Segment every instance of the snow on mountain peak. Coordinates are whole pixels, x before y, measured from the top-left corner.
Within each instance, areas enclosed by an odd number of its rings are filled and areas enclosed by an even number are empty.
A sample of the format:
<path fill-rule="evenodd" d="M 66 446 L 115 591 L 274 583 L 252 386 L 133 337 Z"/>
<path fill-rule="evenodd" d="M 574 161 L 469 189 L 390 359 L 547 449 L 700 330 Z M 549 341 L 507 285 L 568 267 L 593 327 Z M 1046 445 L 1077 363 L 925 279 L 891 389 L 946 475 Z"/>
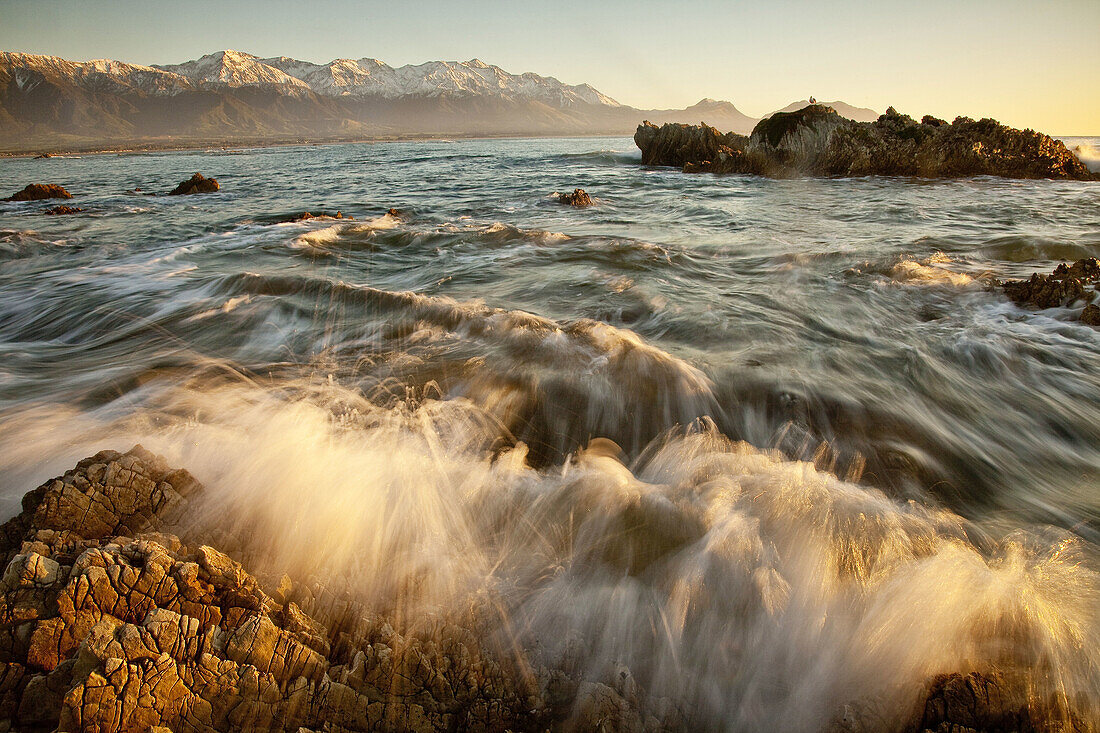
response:
<path fill-rule="evenodd" d="M 254 55 L 232 50 L 226 50 L 203 56 L 199 59 L 180 64 L 158 66 L 158 68 L 180 74 L 196 85 L 223 85 L 232 87 L 276 85 L 294 91 L 309 91 L 308 84 L 280 70 L 261 61 Z"/>
<path fill-rule="evenodd" d="M 476 58 L 463 62 L 433 61 L 394 68 L 374 58 L 337 59 L 323 65 L 282 56 L 262 59 L 252 54 L 228 49 L 178 64 L 142 66 L 104 59 L 87 62 L 70 62 L 54 57 L 7 53 L 0 55 L 0 62 L 18 68 L 47 68 L 75 80 L 95 78 L 97 84 L 121 84 L 149 94 L 174 94 L 186 89 L 209 87 L 261 87 L 295 95 L 314 93 L 324 97 L 377 97 L 392 99 L 409 96 L 428 97 L 450 96 L 459 97 L 488 96 L 506 99 L 534 100 L 560 107 L 583 105 L 619 107 L 618 103 L 586 84 L 572 86 L 534 73 L 512 74 Z"/>

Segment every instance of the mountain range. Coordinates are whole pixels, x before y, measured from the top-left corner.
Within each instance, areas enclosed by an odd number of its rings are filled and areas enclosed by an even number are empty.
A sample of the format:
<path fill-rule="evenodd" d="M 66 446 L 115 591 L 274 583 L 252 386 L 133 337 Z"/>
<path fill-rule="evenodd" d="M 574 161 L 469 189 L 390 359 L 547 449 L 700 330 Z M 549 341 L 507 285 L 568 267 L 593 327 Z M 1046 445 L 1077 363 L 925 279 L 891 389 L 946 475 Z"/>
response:
<path fill-rule="evenodd" d="M 571 85 L 534 73 L 512 74 L 477 59 L 464 62 L 436 61 L 394 68 L 376 59 L 338 59 L 323 65 L 284 57 L 264 58 L 228 49 L 177 65 L 145 66 L 106 59 L 75 63 L 53 56 L 0 52 L 0 150 L 12 152 L 55 148 L 76 149 L 122 147 L 229 144 L 425 136 L 630 134 L 640 121 L 707 123 L 724 131 L 749 132 L 758 120 L 742 113 L 730 102 L 705 99 L 683 110 L 643 110 L 623 105 L 587 84 Z M 831 106 L 876 116 L 874 112 L 835 102 Z"/>

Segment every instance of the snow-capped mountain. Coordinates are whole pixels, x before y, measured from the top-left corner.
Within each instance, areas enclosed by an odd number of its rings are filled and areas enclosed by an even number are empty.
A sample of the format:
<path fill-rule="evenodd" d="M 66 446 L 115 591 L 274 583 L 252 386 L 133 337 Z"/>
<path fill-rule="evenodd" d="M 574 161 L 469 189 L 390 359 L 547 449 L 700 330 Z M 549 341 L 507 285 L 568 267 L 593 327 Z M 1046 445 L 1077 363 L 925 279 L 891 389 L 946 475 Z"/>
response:
<path fill-rule="evenodd" d="M 701 118 L 720 129 L 747 132 L 755 121 L 740 113 L 731 103 L 707 100 L 685 110 L 640 110 L 620 104 L 587 84 L 569 85 L 551 77 L 530 73 L 514 74 L 477 59 L 463 62 L 437 61 L 394 67 L 374 58 L 340 59 L 321 64 L 284 57 L 263 58 L 227 49 L 179 64 L 146 66 L 108 60 L 73 62 L 56 57 L 18 53 L 0 53 L 0 149 L 19 150 L 75 146 L 91 148 L 119 144 L 193 144 L 277 140 L 326 140 L 415 135 L 553 135 L 630 134 L 643 118 L 658 122 L 698 122 Z"/>
<path fill-rule="evenodd" d="M 447 95 L 462 97 L 481 96 L 537 100 L 564 107 L 586 104 L 619 107 L 618 103 L 586 84 L 571 86 L 552 78 L 530 73 L 515 75 L 476 59 L 465 62 L 436 61 L 394 68 L 376 59 L 338 59 L 322 65 L 284 57 L 261 59 L 250 54 L 227 50 L 180 64 L 156 67 L 180 75 L 196 86 L 223 84 L 230 87 L 280 86 L 289 92 L 309 90 L 321 96 L 368 97 L 375 96 L 387 99 L 415 96 L 432 97 Z"/>
<path fill-rule="evenodd" d="M 253 55 L 231 50 L 227 50 L 206 55 L 198 59 L 174 65 L 163 65 L 155 67 L 164 71 L 180 75 L 197 87 L 223 85 L 229 87 L 283 87 L 284 91 L 295 92 L 311 91 L 310 86 L 303 81 L 263 62 Z"/>

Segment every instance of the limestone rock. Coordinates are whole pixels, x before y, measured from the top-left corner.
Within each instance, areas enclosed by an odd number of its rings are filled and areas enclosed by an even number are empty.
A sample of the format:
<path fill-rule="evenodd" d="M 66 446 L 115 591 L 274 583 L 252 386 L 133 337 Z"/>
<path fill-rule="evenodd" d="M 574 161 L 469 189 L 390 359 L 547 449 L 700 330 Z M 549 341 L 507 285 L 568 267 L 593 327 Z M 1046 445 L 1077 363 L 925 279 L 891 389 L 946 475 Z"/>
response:
<path fill-rule="evenodd" d="M 29 201 L 50 199 L 54 198 L 71 199 L 72 195 L 65 189 L 61 186 L 56 184 L 29 184 L 22 190 L 3 200 L 8 201 Z"/>
<path fill-rule="evenodd" d="M 191 178 L 182 182 L 175 188 L 167 194 L 170 195 L 188 195 L 202 193 L 211 193 L 219 190 L 219 185 L 216 179 L 210 178 L 206 178 L 200 173 L 196 172 Z"/>
<path fill-rule="evenodd" d="M 115 535 L 130 535 L 147 530 L 180 506 L 183 497 L 195 489 L 197 482 L 187 471 L 169 469 L 163 461 L 138 445 L 125 454 L 104 451 L 82 461 L 72 470 L 60 477 L 48 481 L 24 496 L 21 513 L 0 527 L 0 549 L 10 560 L 10 553 L 18 548 L 28 530 L 71 533 L 84 539 L 100 539 Z"/>

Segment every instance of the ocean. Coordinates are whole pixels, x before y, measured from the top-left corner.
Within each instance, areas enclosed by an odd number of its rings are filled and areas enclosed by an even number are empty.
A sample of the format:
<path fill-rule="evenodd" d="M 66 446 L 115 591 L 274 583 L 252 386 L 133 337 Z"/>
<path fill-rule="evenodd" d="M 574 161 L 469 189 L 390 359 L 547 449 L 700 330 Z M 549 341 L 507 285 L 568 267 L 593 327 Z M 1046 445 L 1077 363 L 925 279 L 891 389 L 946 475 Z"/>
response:
<path fill-rule="evenodd" d="M 764 178 L 700 175 L 644 166 L 629 138 L 399 142 L 0 160 L 0 193 L 34 182 L 63 184 L 86 213 L 45 217 L 50 202 L 0 203 L 0 511 L 10 518 L 24 493 L 99 450 L 140 444 L 193 473 L 208 489 L 190 522 L 235 537 L 262 557 L 263 571 L 307 574 L 363 602 L 417 619 L 494 598 L 502 633 L 551 660 L 572 659 L 598 677 L 626 668 L 642 687 L 733 729 L 819 730 L 837 717 L 837 702 L 865 699 L 899 712 L 933 674 L 996 667 L 1096 709 L 1100 688 L 1100 330 L 1078 323 L 1075 309 L 1026 310 L 1012 304 L 993 284 L 1100 254 L 1100 184 L 1070 181 Z M 219 193 L 159 197 L 196 171 L 219 180 Z M 596 200 L 591 208 L 563 207 L 550 195 L 582 187 Z M 302 211 L 355 217 L 287 222 Z"/>

